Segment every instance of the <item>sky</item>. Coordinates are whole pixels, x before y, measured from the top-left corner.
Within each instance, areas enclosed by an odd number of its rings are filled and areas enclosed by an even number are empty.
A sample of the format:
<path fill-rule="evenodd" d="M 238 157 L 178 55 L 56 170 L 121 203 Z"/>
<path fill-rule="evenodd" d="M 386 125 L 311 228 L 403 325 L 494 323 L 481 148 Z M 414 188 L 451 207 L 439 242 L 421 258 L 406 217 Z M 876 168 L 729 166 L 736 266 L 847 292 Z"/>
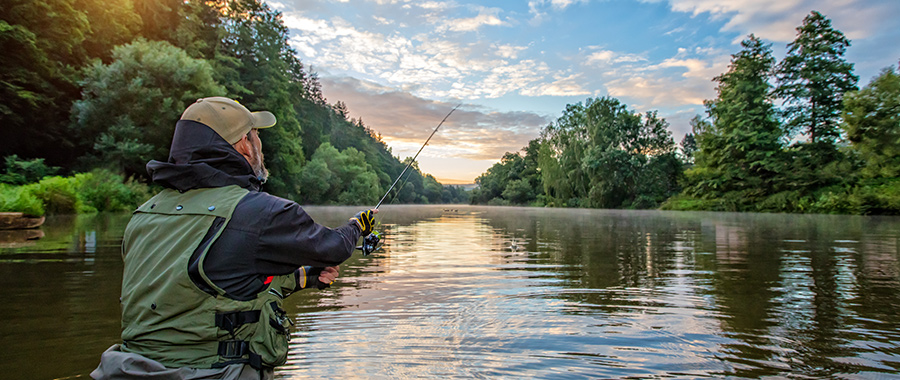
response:
<path fill-rule="evenodd" d="M 290 32 L 290 43 L 303 63 L 317 73 L 328 103 L 345 102 L 351 118 L 359 118 L 378 133 L 400 159 L 413 156 L 431 132 L 453 107 L 461 104 L 418 157 L 419 168 L 445 184 L 471 183 L 506 153 L 519 151 L 561 115 L 567 105 L 605 96 L 615 97 L 636 112 L 656 111 L 668 121 L 676 144 L 690 131 L 689 120 L 696 115 L 705 115 L 703 101 L 716 97 L 714 77 L 727 71 L 731 55 L 740 51 L 740 42 L 752 33 L 772 44 L 773 53 L 780 61 L 803 20 L 813 9 L 822 13 L 852 41 L 844 58 L 854 65 L 862 87 L 884 68 L 897 65 L 900 58 L 900 0 L 602 0 L 462 1 L 356 0 L 276 0 L 266 2 L 280 12 Z"/>

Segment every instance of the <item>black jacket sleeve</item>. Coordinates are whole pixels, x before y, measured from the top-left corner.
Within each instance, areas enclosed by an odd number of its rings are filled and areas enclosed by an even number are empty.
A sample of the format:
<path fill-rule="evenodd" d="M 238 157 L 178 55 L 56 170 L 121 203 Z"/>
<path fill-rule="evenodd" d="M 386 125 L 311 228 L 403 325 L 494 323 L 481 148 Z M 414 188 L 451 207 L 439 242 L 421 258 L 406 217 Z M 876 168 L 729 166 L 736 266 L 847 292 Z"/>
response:
<path fill-rule="evenodd" d="M 263 211 L 264 219 L 260 220 L 258 245 L 256 249 L 256 261 L 257 271 L 261 273 L 289 273 L 301 266 L 325 267 L 338 265 L 349 258 L 361 233 L 360 227 L 352 222 L 333 229 L 317 224 L 297 203 L 263 193 L 250 193 L 241 203 L 251 207 L 258 202 L 266 203 Z M 236 209 L 235 214 L 242 210 Z"/>
<path fill-rule="evenodd" d="M 226 295 L 232 298 L 244 300 L 251 299 L 266 286 L 264 282 L 267 276 L 293 274 L 301 266 L 323 267 L 338 265 L 350 257 L 362 230 L 353 222 L 333 229 L 317 224 L 297 203 L 260 192 L 251 191 L 237 205 L 230 220 L 218 239 L 213 243 L 204 262 L 205 272 L 211 281 L 226 291 Z"/>

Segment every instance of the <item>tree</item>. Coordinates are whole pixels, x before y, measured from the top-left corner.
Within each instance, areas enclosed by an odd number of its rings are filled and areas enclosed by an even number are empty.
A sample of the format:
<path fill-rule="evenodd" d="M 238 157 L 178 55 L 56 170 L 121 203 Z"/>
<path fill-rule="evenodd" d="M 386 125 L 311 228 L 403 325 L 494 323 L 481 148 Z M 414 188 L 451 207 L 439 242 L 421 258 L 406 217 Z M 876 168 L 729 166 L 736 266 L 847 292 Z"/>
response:
<path fill-rule="evenodd" d="M 305 202 L 314 203 L 370 204 L 375 204 L 382 193 L 377 174 L 366 161 L 365 155 L 354 148 L 348 148 L 342 152 L 328 143 L 323 143 L 316 151 L 309 162 L 304 168 L 301 175 L 302 181 L 307 184 L 302 194 Z"/>
<path fill-rule="evenodd" d="M 844 99 L 843 128 L 854 149 L 858 152 L 866 164 L 864 174 L 869 177 L 883 177 L 888 178 L 900 176 L 900 75 L 891 68 L 886 68 L 860 91 L 848 93 Z"/>
<path fill-rule="evenodd" d="M 78 69 L 87 59 L 82 44 L 91 29 L 86 14 L 77 8 L 75 0 L 49 0 L 45 1 L 7 0 L 0 8 L 0 48 L 3 52 L 0 56 L 0 94 L 3 100 L 0 105 L 0 139 L 5 142 L 0 149 L 0 156 L 16 154 L 27 158 L 46 157 L 51 164 L 60 164 L 72 159 L 77 153 L 75 148 L 66 137 L 65 129 L 71 104 L 78 95 L 78 90 L 76 85 Z M 55 147 L 48 150 L 46 146 Z"/>
<path fill-rule="evenodd" d="M 680 144 L 683 161 L 686 165 L 693 165 L 695 153 L 698 149 L 697 141 L 695 136 L 710 127 L 709 122 L 703 119 L 700 115 L 697 115 L 689 121 L 692 128 L 692 132 L 685 134 Z"/>
<path fill-rule="evenodd" d="M 752 34 L 742 42 L 742 50 L 732 56 L 728 72 L 713 78 L 717 85 L 718 98 L 705 102 L 712 123 L 695 132 L 698 145 L 694 167 L 686 173 L 690 184 L 689 193 L 699 197 L 720 198 L 731 192 L 726 209 L 736 210 L 751 204 L 753 199 L 769 194 L 776 185 L 781 165 L 780 157 L 782 132 L 776 119 L 769 80 L 774 64 L 770 46 L 765 44 Z"/>
<path fill-rule="evenodd" d="M 788 53 L 777 69 L 778 87 L 775 94 L 784 98 L 788 129 L 794 131 L 801 130 L 808 136 L 810 144 L 822 143 L 834 150 L 834 141 L 839 137 L 839 122 L 842 105 L 843 94 L 848 91 L 855 90 L 858 77 L 853 74 L 853 64 L 846 62 L 843 56 L 850 42 L 841 32 L 832 28 L 831 21 L 817 11 L 813 11 L 797 29 L 798 33 L 796 39 L 788 45 Z"/>
<path fill-rule="evenodd" d="M 471 200 L 473 204 L 485 204 L 489 203 L 498 204 L 528 204 L 535 201 L 543 189 L 540 170 L 538 166 L 541 143 L 539 139 L 530 140 L 528 145 L 522 149 L 523 155 L 519 153 L 507 152 L 501 160 L 476 179 L 476 183 L 480 186 L 472 191 Z"/>
<path fill-rule="evenodd" d="M 656 159 L 670 154 L 675 159 L 675 146 L 665 120 L 658 117 L 656 112 L 638 113 L 629 110 L 615 98 L 606 97 L 598 99 L 589 99 L 583 104 L 568 105 L 562 116 L 543 131 L 546 142 L 539 150 L 540 155 L 538 159 L 545 195 L 551 204 L 608 208 L 625 207 L 654 207 L 654 202 L 663 201 L 676 186 L 674 179 L 680 176 L 681 168 L 667 164 L 669 159 L 661 160 Z M 663 181 L 664 183 L 647 183 L 643 181 Z"/>
<path fill-rule="evenodd" d="M 60 169 L 57 167 L 52 167 L 45 164 L 43 158 L 28 160 L 21 160 L 15 155 L 4 157 L 4 173 L 0 174 L 0 183 L 15 185 L 23 185 L 37 182 L 47 176 L 53 175 Z"/>
<path fill-rule="evenodd" d="M 130 42 L 135 38 L 144 24 L 135 9 L 132 0 L 76 0 L 75 6 L 85 14 L 90 27 L 85 39 L 82 44 L 84 50 L 87 57 L 98 58 L 108 62 L 112 49 L 116 46 Z M 159 1 L 142 1 L 141 4 L 152 3 L 159 3 Z"/>
<path fill-rule="evenodd" d="M 679 145 L 681 149 L 684 164 L 693 164 L 694 158 L 694 154 L 697 149 L 697 143 L 695 138 L 692 133 L 686 133 Z"/>
<path fill-rule="evenodd" d="M 175 124 L 186 107 L 199 98 L 225 94 L 225 89 L 214 81 L 212 68 L 206 61 L 191 58 L 182 50 L 166 42 L 139 40 L 113 49 L 113 61 L 108 65 L 98 61 L 86 70 L 82 88 L 82 99 L 75 102 L 72 112 L 73 118 L 72 130 L 92 147 L 87 159 L 89 166 L 113 166 L 129 175 L 147 176 L 144 165 L 151 159 L 164 159 L 167 155 Z"/>

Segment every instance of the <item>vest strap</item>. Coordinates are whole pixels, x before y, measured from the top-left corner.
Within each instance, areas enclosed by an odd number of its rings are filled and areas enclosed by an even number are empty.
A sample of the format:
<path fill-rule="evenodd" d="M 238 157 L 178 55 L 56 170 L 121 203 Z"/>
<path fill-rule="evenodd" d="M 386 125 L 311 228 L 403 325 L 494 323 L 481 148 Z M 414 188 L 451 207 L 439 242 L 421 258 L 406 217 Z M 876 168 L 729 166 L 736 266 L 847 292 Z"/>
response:
<path fill-rule="evenodd" d="M 225 330 L 233 334 L 241 325 L 248 323 L 255 323 L 259 321 L 261 312 L 260 310 L 251 310 L 249 311 L 245 311 L 222 313 L 216 313 L 215 318 L 215 323 L 218 328 Z M 223 346 L 220 343 L 220 352 Z"/>
<path fill-rule="evenodd" d="M 218 355 L 229 361 L 217 363 L 213 365 L 213 368 L 223 367 L 231 364 L 242 363 L 248 364 L 253 368 L 258 370 L 262 368 L 261 356 L 252 352 L 251 351 L 249 342 L 240 340 L 231 340 L 227 341 L 220 341 L 218 347 Z M 246 354 L 247 358 L 243 358 Z"/>

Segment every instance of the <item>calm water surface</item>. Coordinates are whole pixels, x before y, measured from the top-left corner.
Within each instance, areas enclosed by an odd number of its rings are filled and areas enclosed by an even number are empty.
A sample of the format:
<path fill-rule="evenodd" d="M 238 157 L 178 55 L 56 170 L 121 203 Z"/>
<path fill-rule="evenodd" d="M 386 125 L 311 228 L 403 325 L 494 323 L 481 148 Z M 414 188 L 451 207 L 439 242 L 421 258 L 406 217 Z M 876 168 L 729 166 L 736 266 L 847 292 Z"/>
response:
<path fill-rule="evenodd" d="M 366 258 L 358 254 L 344 264 L 338 284 L 324 291 L 305 291 L 290 297 L 286 306 L 296 323 L 288 365 L 279 370 L 278 378 L 644 378 L 648 377 L 817 378 L 900 378 L 900 218 L 510 208 L 455 206 L 386 206 L 378 216 L 386 241 L 384 250 Z M 119 338 L 120 240 L 129 215 L 102 215 L 52 218 L 42 228 L 43 238 L 26 242 L 21 234 L 0 234 L 0 285 L 4 288 L 0 313 L 0 378 L 58 379 L 84 377 L 96 366 L 100 353 Z M 308 207 L 308 212 L 320 223 L 336 226 L 358 210 L 346 207 Z"/>

